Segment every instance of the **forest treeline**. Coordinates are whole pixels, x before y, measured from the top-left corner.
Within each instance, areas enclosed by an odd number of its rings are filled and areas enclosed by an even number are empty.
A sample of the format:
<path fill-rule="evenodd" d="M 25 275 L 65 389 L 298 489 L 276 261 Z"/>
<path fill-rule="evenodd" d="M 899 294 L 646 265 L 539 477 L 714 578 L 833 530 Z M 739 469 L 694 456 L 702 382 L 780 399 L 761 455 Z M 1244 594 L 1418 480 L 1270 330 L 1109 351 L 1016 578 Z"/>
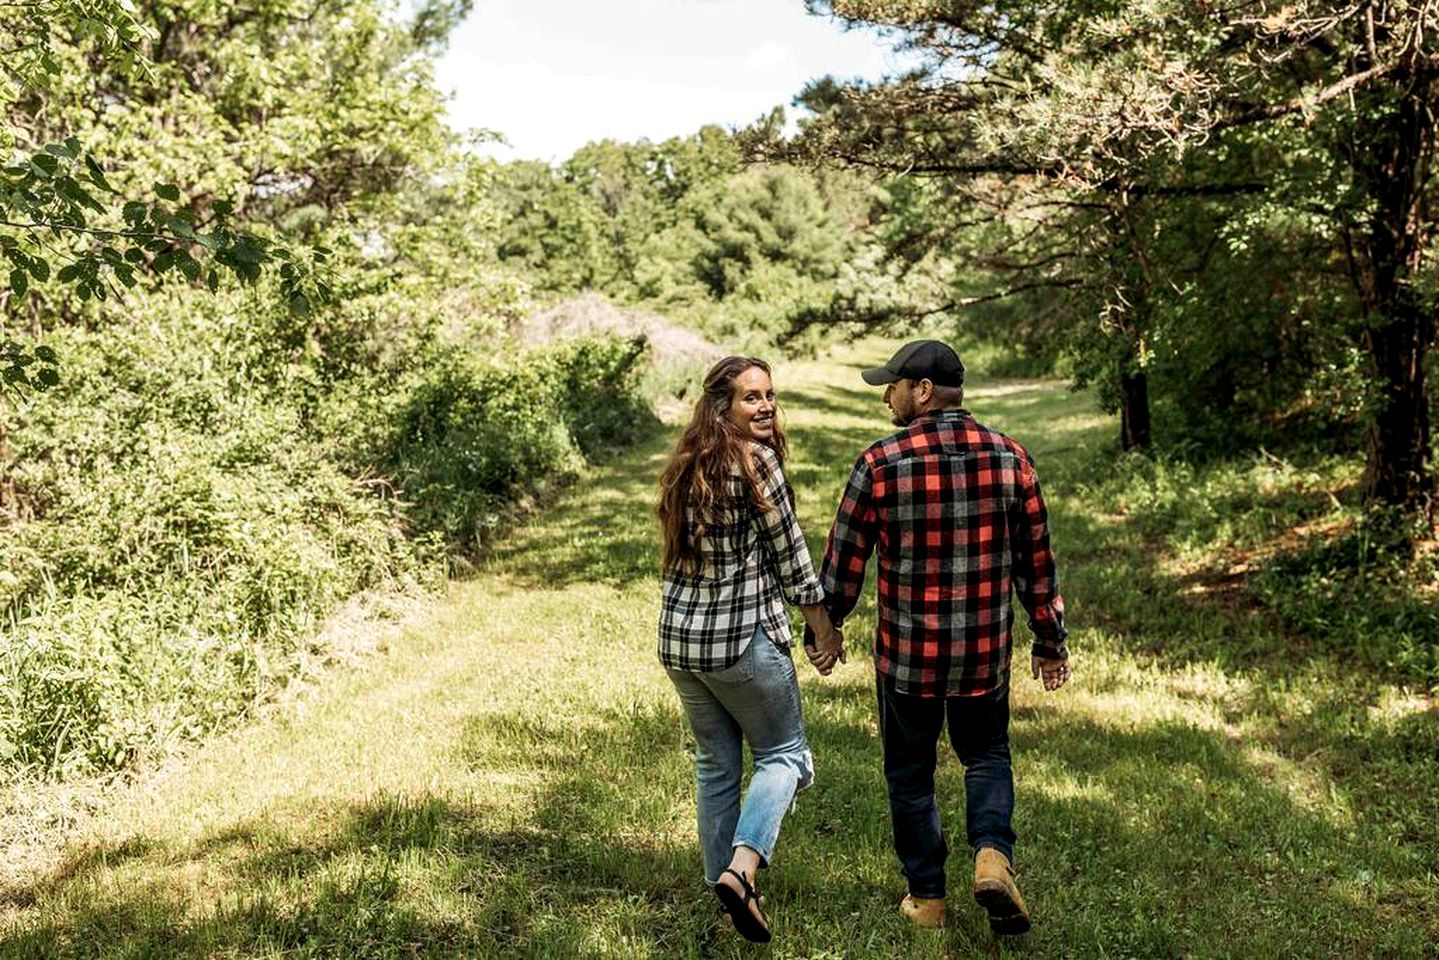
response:
<path fill-rule="evenodd" d="M 1255 594 L 1301 631 L 1323 630 L 1384 669 L 1427 684 L 1439 680 L 1439 616 L 1415 584 L 1432 580 L 1429 352 L 1433 305 L 1424 274 L 1433 119 L 1428 104 L 1427 6 L 1371 4 L 1346 12 L 1178 4 L 813 3 L 816 12 L 889 28 L 928 58 L 928 71 L 875 85 L 819 80 L 803 93 L 799 136 L 787 136 L 780 110 L 739 131 L 710 127 L 662 142 L 592 142 L 558 165 L 487 160 L 446 126 L 432 68 L 471 1 L 299 0 L 33 0 L 0 13 L 0 141 L 9 163 L 0 174 L 1 335 L 0 521 L 3 525 L 0 756 L 11 768 L 67 775 L 115 769 L 212 730 L 317 658 L 315 626 L 347 596 L 430 581 L 481 553 L 516 500 L 647 432 L 657 390 L 686 390 L 684 373 L 655 378 L 643 337 L 599 335 L 531 343 L 523 318 L 583 291 L 692 330 L 728 350 L 803 351 L 840 337 L 944 325 L 990 370 L 1068 375 L 1124 415 L 1116 445 L 1150 452 L 1123 459 L 1113 495 L 1163 525 L 1194 533 L 1194 497 L 1207 497 L 1203 536 L 1218 543 L 1252 511 L 1274 510 L 1247 471 L 1257 454 L 1323 478 L 1287 502 L 1296 524 L 1325 516 L 1324 534 L 1271 559 Z"/>

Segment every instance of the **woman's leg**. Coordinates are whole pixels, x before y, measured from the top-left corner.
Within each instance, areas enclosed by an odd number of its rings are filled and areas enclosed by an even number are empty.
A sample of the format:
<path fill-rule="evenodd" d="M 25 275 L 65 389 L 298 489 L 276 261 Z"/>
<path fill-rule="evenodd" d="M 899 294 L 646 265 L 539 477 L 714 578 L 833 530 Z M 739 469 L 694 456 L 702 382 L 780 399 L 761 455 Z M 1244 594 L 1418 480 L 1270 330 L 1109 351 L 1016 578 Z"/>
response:
<path fill-rule="evenodd" d="M 697 674 L 671 669 L 669 675 L 677 690 L 696 742 L 697 824 L 706 881 L 712 887 L 731 860 L 733 838 L 740 814 L 740 785 L 743 766 L 742 737 L 740 727 Z"/>
<path fill-rule="evenodd" d="M 716 674 L 703 675 L 707 685 L 745 734 L 755 758 L 755 769 L 742 803 L 733 838 L 736 861 L 751 880 L 755 866 L 765 866 L 772 859 L 782 821 L 798 790 L 809 785 L 813 777 L 812 758 L 804 732 L 796 673 L 791 657 L 772 643 L 761 628 L 750 642 L 754 675 L 744 683 L 727 683 Z"/>

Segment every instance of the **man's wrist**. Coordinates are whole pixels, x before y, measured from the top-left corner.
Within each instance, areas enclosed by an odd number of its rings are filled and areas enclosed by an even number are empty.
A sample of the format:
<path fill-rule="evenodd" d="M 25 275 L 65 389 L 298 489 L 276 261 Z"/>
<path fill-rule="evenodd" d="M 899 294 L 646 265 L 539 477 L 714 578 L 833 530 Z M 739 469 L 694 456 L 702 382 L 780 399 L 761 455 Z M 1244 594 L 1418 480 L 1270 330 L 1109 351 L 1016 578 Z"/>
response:
<path fill-rule="evenodd" d="M 1062 641 L 1056 644 L 1047 644 L 1036 640 L 1032 645 L 1032 656 L 1050 660 L 1067 660 L 1069 656 L 1066 645 Z"/>

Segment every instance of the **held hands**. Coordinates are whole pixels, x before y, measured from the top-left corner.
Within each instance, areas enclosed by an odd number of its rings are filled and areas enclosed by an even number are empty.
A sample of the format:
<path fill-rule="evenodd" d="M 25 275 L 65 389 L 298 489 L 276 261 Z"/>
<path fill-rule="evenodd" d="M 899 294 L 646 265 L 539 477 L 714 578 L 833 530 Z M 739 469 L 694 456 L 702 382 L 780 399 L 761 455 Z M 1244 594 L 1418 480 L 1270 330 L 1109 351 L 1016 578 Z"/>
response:
<path fill-rule="evenodd" d="M 1054 692 L 1064 685 L 1070 677 L 1071 673 L 1067 658 L 1053 659 L 1034 655 L 1032 659 L 1032 676 L 1042 681 L 1044 688 L 1047 692 Z"/>
<path fill-rule="evenodd" d="M 804 637 L 806 653 L 811 663 L 821 675 L 828 676 L 832 671 L 836 663 L 845 663 L 847 658 L 844 650 L 842 631 L 826 623 L 826 629 L 819 635 L 807 624 Z"/>

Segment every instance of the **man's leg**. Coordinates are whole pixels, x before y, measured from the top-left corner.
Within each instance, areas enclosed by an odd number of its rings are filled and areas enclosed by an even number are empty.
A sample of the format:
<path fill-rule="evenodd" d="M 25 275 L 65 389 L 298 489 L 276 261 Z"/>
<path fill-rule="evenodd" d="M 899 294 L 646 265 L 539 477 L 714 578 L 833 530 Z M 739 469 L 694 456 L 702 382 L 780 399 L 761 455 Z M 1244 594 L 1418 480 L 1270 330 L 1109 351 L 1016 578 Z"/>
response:
<path fill-rule="evenodd" d="M 967 835 L 971 850 L 976 851 L 983 847 L 992 847 L 1012 861 L 1016 837 L 1011 826 L 1014 798 L 1011 756 L 1009 742 L 1009 709 L 1008 684 L 997 690 L 983 695 L 946 698 L 950 742 L 965 768 Z"/>
<path fill-rule="evenodd" d="M 947 705 L 951 744 L 965 767 L 968 841 L 975 852 L 974 898 L 988 912 L 991 929 L 998 934 L 1022 934 L 1031 927 L 1028 912 L 1018 888 L 1012 866 L 1012 855 L 1015 836 L 1011 826 L 1014 794 L 1008 734 L 1009 709 L 1007 685 L 986 695 L 949 698 Z"/>
<path fill-rule="evenodd" d="M 944 699 L 903 695 L 886 689 L 882 678 L 877 679 L 879 719 L 895 846 L 911 895 L 916 898 L 939 899 L 945 896 L 944 865 L 948 851 L 934 794 L 936 746 L 944 721 Z"/>

